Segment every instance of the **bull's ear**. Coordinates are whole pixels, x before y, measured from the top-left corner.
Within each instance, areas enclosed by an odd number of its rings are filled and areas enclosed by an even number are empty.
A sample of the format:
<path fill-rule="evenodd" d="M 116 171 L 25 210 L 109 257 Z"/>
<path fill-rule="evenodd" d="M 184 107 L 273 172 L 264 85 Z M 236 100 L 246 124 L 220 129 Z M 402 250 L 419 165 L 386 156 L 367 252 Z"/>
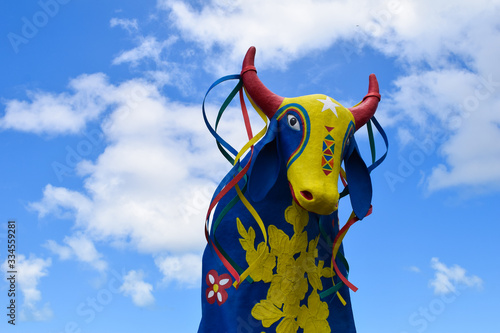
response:
<path fill-rule="evenodd" d="M 346 178 L 348 185 L 349 193 L 352 207 L 355 214 L 360 220 L 366 216 L 371 206 L 372 194 L 372 187 L 370 174 L 366 165 L 360 155 L 354 140 L 351 140 L 351 151 L 344 161 L 346 174 Z"/>
<path fill-rule="evenodd" d="M 265 137 L 256 145 L 253 158 L 248 173 L 248 192 L 251 199 L 255 202 L 263 200 L 274 185 L 278 177 L 280 169 L 280 161 L 277 143 L 277 123 L 272 121 Z"/>

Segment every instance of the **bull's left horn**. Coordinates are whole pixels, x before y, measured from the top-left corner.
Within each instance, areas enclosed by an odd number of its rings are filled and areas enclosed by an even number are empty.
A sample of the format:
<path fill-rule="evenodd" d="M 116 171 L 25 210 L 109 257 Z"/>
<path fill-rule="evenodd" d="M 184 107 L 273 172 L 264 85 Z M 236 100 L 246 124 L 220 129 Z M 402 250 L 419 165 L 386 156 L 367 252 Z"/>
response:
<path fill-rule="evenodd" d="M 261 82 L 257 75 L 256 69 L 254 65 L 254 61 L 256 49 L 252 46 L 248 50 L 243 62 L 241 75 L 242 77 L 243 83 L 249 95 L 254 102 L 267 116 L 270 120 L 272 118 L 280 106 L 284 99 L 284 98 L 273 93 Z"/>
<path fill-rule="evenodd" d="M 368 92 L 360 104 L 349 109 L 353 115 L 355 120 L 355 126 L 357 130 L 367 123 L 369 119 L 373 116 L 377 108 L 379 102 L 381 98 L 379 91 L 379 87 L 377 79 L 374 73 L 369 76 L 369 85 Z"/>

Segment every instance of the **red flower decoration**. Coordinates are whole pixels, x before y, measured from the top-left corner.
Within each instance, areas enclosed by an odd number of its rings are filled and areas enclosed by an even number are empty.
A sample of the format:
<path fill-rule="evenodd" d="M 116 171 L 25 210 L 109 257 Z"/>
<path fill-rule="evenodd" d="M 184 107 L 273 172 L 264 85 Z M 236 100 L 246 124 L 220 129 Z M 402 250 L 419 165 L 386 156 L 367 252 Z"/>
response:
<path fill-rule="evenodd" d="M 223 274 L 219 277 L 218 273 L 214 270 L 210 270 L 207 274 L 206 278 L 206 282 L 208 286 L 206 290 L 206 297 L 209 304 L 213 304 L 216 300 L 219 306 L 223 304 L 227 299 L 228 295 L 225 289 L 229 288 L 232 283 L 232 279 L 229 274 Z"/>

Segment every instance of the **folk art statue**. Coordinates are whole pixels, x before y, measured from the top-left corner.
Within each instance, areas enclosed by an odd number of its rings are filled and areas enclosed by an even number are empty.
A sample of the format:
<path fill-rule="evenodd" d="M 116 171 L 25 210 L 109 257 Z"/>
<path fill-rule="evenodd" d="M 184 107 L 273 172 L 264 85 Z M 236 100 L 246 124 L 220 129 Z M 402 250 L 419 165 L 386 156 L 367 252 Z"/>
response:
<path fill-rule="evenodd" d="M 202 282 L 202 317 L 198 333 L 231 332 L 298 332 L 311 333 L 334 332 L 356 332 L 348 288 L 357 291 L 347 278 L 349 269 L 343 252 L 342 239 L 351 225 L 371 213 L 372 184 L 369 173 L 385 159 L 385 154 L 375 162 L 372 123 L 376 126 L 387 146 L 387 137 L 374 117 L 380 98 L 378 83 L 375 75 L 370 74 L 368 93 L 360 103 L 348 109 L 330 97 L 318 94 L 292 98 L 283 98 L 271 92 L 259 79 L 254 64 L 255 48 L 251 46 L 244 59 L 241 74 L 224 77 L 213 84 L 209 91 L 223 81 L 238 80 L 238 84 L 220 109 L 215 129 L 208 123 L 203 102 L 203 115 L 209 129 L 216 138 L 218 147 L 234 166 L 216 189 L 206 217 L 205 232 L 208 243 L 203 255 Z M 239 153 L 217 134 L 217 126 L 226 107 L 239 91 L 249 141 Z M 360 155 L 354 136 L 355 132 L 367 123 L 372 153 L 372 165 L 367 167 Z M 243 95 L 243 91 L 266 123 L 264 129 L 254 136 L 249 123 Z M 349 195 L 353 212 L 343 227 L 339 229 L 338 206 L 339 198 Z M 344 187 L 340 194 L 338 189 L 339 177 Z"/>

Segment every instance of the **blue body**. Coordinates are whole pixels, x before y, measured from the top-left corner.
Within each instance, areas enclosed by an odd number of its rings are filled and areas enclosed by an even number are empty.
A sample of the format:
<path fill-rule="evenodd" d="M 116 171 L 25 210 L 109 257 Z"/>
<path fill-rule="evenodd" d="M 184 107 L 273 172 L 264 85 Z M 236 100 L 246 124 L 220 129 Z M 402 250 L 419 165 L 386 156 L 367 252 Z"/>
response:
<path fill-rule="evenodd" d="M 214 270 L 220 275 L 229 273 L 226 269 L 209 243 L 206 248 L 203 255 L 202 296 L 202 317 L 198 333 L 251 332 L 275 332 L 282 319 L 275 322 L 269 327 L 264 327 L 262 322 L 253 317 L 252 310 L 255 305 L 266 298 L 270 284 L 262 281 L 250 283 L 245 279 L 237 290 L 232 286 L 226 289 L 227 299 L 221 306 L 217 302 L 209 304 L 206 293 L 207 289 L 211 287 L 206 278 L 209 271 Z M 238 231 L 236 219 L 239 218 L 245 229 L 253 228 L 256 234 L 255 245 L 263 241 L 263 237 L 257 224 L 242 202 L 238 201 L 224 217 L 216 231 L 215 236 L 222 247 L 227 253 L 242 269 L 249 267 L 245 257 L 246 253 L 240 243 L 241 236 Z M 252 205 L 259 214 L 267 228 L 274 225 L 292 238 L 294 231 L 292 225 L 285 220 L 285 211 L 293 202 L 286 175 L 286 167 L 283 161 L 279 168 L 279 173 L 276 181 L 263 200 L 255 202 L 246 196 Z M 309 212 L 309 221 L 305 228 L 309 241 L 319 236 L 319 242 L 317 246 L 318 253 L 316 259 L 316 266 L 321 259 L 326 267 L 331 267 L 332 245 L 320 233 L 320 222 L 325 228 L 331 242 L 339 230 L 337 211 L 328 216 L 322 216 Z M 356 333 L 348 288 L 344 284 L 339 291 L 347 304 L 343 305 L 335 293 L 320 300 L 327 303 L 329 312 L 327 320 L 332 332 L 341 333 Z M 237 194 L 233 188 L 219 203 L 214 214 L 213 220 L 217 219 L 222 210 Z M 333 286 L 332 279 L 322 277 L 321 281 L 323 285 L 323 291 Z M 313 289 L 309 284 L 309 289 L 299 305 L 307 305 L 307 300 Z M 345 275 L 344 265 L 337 258 L 337 264 L 341 272 Z M 339 283 L 338 276 L 333 276 L 333 283 Z M 303 332 L 303 328 L 298 328 L 297 332 Z M 243 188 L 243 180 L 239 183 Z M 340 252 L 344 251 L 341 246 Z"/>

